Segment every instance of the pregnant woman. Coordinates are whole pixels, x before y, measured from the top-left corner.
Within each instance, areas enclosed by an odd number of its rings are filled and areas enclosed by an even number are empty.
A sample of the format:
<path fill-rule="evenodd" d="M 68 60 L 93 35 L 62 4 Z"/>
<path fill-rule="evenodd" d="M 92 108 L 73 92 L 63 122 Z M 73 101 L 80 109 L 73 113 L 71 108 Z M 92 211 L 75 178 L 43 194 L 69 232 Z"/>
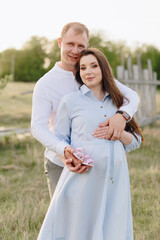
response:
<path fill-rule="evenodd" d="M 81 89 L 77 92 L 69 94 L 63 97 L 58 109 L 55 121 L 55 135 L 57 138 L 56 153 L 64 157 L 70 151 L 76 152 L 77 148 L 82 148 L 82 157 L 90 159 L 94 161 L 94 166 L 91 166 L 85 174 L 78 174 L 71 172 L 65 166 L 62 173 L 51 202 L 39 234 L 38 240 L 133 240 L 133 232 L 131 206 L 129 175 L 127 161 L 125 151 L 129 152 L 139 147 L 143 137 L 137 123 L 132 119 L 126 123 L 126 127 L 119 140 L 114 141 L 106 140 L 107 127 L 101 126 L 101 130 L 94 132 L 94 130 L 99 128 L 99 124 L 116 113 L 120 107 L 128 101 L 126 100 L 116 86 L 112 71 L 106 58 L 100 50 L 93 48 L 83 51 L 77 67 L 77 72 L 76 77 Z"/>

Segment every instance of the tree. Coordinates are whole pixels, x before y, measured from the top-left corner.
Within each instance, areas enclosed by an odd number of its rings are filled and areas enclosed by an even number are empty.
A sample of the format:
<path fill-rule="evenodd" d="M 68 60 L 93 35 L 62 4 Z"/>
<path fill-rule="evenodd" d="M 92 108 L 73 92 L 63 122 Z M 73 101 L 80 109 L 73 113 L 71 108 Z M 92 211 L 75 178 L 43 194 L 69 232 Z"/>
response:
<path fill-rule="evenodd" d="M 10 75 L 11 73 L 11 65 L 12 57 L 15 56 L 16 56 L 17 52 L 17 50 L 15 49 L 8 49 L 6 50 L 1 53 L 0 54 L 0 78 L 4 78 L 6 75 Z"/>
<path fill-rule="evenodd" d="M 137 48 L 134 53 L 134 58 L 136 58 L 136 55 L 139 53 L 141 55 L 141 59 L 143 68 L 147 68 L 147 59 L 151 59 L 152 65 L 152 67 L 153 71 L 157 72 L 157 78 L 160 79 L 160 52 L 155 46 L 149 45 L 144 44 L 141 48 Z"/>
<path fill-rule="evenodd" d="M 47 44 L 47 39 L 34 36 L 34 37 L 30 38 L 32 39 L 26 43 L 25 44 L 22 49 L 23 50 L 18 51 L 16 58 L 15 65 L 15 81 L 33 82 L 38 80 L 46 71 L 44 67 L 45 60 L 46 54 L 45 44 Z"/>
<path fill-rule="evenodd" d="M 48 70 L 49 70 L 54 66 L 57 61 L 60 61 L 60 49 L 58 45 L 58 41 L 56 40 L 54 40 L 50 42 L 49 46 L 48 57 L 49 65 L 47 69 Z"/>

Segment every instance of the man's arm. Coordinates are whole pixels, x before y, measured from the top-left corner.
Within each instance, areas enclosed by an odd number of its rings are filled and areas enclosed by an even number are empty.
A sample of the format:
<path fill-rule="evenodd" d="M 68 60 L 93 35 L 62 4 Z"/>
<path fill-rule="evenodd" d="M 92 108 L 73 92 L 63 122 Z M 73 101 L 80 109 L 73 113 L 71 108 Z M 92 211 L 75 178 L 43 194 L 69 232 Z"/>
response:
<path fill-rule="evenodd" d="M 57 137 L 57 136 L 53 134 L 50 130 L 48 125 L 52 110 L 53 107 L 51 102 L 46 91 L 45 86 L 39 82 L 38 81 L 34 89 L 32 101 L 32 106 L 31 127 L 31 132 L 34 138 L 35 138 L 43 145 L 49 149 L 54 152 L 56 152 L 56 146 L 61 142 Z M 76 167 L 72 164 L 73 161 L 76 166 L 78 165 L 77 159 L 72 155 L 74 154 L 67 152 L 66 156 L 67 160 L 64 156 L 60 156 L 60 157 L 62 161 L 70 170 L 71 171 L 79 173 L 83 172 L 84 173 L 84 169 L 80 169 L 84 166 Z"/>
<path fill-rule="evenodd" d="M 52 110 L 53 107 L 51 102 L 46 91 L 45 87 L 41 82 L 37 82 L 37 83 L 34 89 L 32 100 L 32 107 L 31 126 L 31 132 L 34 138 L 35 138 L 43 145 L 49 149 L 53 151 L 55 151 L 55 145 L 57 142 L 58 141 L 50 130 L 48 125 Z"/>
<path fill-rule="evenodd" d="M 115 80 L 115 82 L 120 91 L 129 101 L 128 103 L 124 98 L 124 103 L 119 109 L 119 110 L 127 112 L 131 119 L 133 116 L 136 112 L 138 108 L 139 102 L 140 100 L 138 94 L 133 90 L 126 86 L 122 84 L 117 80 Z"/>
<path fill-rule="evenodd" d="M 121 114 L 118 113 L 108 119 L 103 123 L 99 125 L 100 128 L 95 130 L 93 134 L 95 138 L 96 137 L 102 137 L 104 134 L 105 132 L 105 138 L 113 141 L 119 139 L 120 139 L 122 133 L 125 128 L 126 124 L 126 120 L 125 119 Z M 120 91 L 129 101 L 128 103 L 124 98 L 124 104 L 118 109 L 120 110 L 128 113 L 131 119 L 133 115 L 137 110 L 139 102 L 139 97 L 137 93 L 131 89 L 120 83 L 119 81 L 115 80 L 116 84 Z M 108 126 L 107 131 L 106 131 L 105 127 Z"/>

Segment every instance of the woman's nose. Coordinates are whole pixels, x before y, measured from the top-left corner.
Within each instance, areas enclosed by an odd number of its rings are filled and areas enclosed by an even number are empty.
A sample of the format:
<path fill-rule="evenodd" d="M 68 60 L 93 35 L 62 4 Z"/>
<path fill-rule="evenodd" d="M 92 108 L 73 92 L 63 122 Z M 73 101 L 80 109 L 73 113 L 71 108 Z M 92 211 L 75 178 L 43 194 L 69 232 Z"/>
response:
<path fill-rule="evenodd" d="M 91 72 L 91 68 L 87 68 L 86 70 L 86 74 L 91 74 L 92 70 Z"/>

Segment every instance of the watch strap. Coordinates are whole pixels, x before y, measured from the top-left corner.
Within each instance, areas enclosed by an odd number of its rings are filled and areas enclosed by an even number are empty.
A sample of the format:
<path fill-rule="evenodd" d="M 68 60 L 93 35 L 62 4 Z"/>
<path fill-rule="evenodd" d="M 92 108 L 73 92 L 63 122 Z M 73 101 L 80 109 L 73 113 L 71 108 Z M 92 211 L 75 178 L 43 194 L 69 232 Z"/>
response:
<path fill-rule="evenodd" d="M 122 115 L 127 122 L 130 118 L 130 116 L 128 115 L 129 114 L 124 111 L 119 110 L 115 113 L 118 113 Z"/>

